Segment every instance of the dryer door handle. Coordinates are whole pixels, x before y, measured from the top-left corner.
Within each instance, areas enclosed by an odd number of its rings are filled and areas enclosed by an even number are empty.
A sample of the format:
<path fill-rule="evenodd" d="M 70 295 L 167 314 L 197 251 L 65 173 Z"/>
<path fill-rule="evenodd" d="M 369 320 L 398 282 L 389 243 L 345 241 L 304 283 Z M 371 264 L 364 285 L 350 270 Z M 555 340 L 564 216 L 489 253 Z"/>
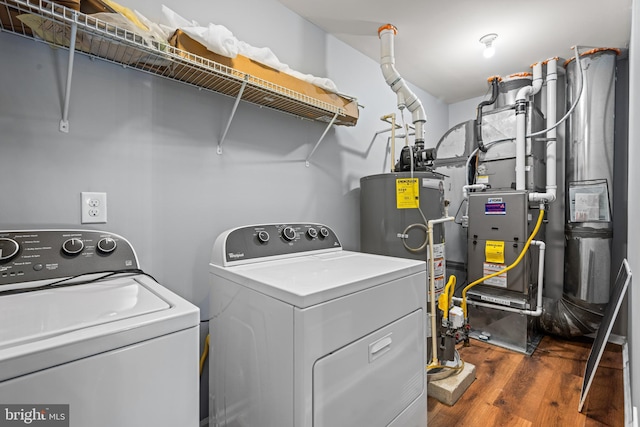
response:
<path fill-rule="evenodd" d="M 380 357 L 388 352 L 391 348 L 392 341 L 391 334 L 389 334 L 381 338 L 370 344 L 369 345 L 369 363 L 371 363 Z"/>

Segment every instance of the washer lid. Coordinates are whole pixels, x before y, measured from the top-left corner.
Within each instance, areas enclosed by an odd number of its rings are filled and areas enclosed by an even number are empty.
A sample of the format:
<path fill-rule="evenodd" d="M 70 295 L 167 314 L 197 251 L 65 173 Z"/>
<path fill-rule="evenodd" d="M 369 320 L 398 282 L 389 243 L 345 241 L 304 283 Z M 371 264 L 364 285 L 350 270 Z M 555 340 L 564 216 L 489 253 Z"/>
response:
<path fill-rule="evenodd" d="M 340 297 L 374 286 L 426 271 L 426 263 L 422 261 L 347 251 L 304 256 L 224 268 L 210 264 L 212 273 L 276 298 L 300 308 L 304 308 Z"/>
<path fill-rule="evenodd" d="M 77 330 L 168 309 L 170 305 L 135 280 L 124 279 L 94 284 L 81 285 L 12 295 L 0 297 L 0 349 L 11 347 L 71 332 Z"/>
<path fill-rule="evenodd" d="M 199 325 L 199 309 L 146 276 L 138 275 L 105 280 L 89 284 L 11 295 L 0 296 L 0 381 L 61 364 L 162 336 Z"/>

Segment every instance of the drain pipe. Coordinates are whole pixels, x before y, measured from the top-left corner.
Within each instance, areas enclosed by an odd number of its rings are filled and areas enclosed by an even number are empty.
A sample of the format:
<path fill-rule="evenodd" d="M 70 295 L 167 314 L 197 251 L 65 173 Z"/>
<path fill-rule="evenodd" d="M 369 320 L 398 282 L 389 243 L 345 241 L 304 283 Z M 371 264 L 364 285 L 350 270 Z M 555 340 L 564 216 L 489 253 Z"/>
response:
<path fill-rule="evenodd" d="M 484 184 L 472 184 L 468 185 L 464 185 L 463 188 L 463 200 L 467 200 L 468 198 L 469 190 L 484 190 L 488 187 Z"/>
<path fill-rule="evenodd" d="M 547 99 L 546 103 L 547 110 L 546 125 L 548 130 L 547 134 L 546 149 L 546 193 L 529 193 L 529 201 L 534 202 L 545 202 L 550 203 L 556 200 L 557 181 L 556 177 L 557 137 L 557 129 L 555 125 L 557 115 L 556 111 L 557 66 L 558 57 L 554 57 L 545 61 L 547 70 L 546 74 L 547 94 Z"/>
<path fill-rule="evenodd" d="M 410 89 L 395 67 L 394 50 L 393 38 L 397 33 L 397 28 L 391 24 L 382 25 L 378 30 L 378 34 L 381 41 L 381 69 L 386 82 L 397 95 L 398 103 L 398 108 L 401 110 L 406 107 L 412 114 L 412 118 L 415 129 L 415 144 L 424 143 L 425 139 L 424 125 L 426 122 L 426 114 L 422 103 Z"/>
<path fill-rule="evenodd" d="M 531 66 L 533 69 L 533 78 L 532 85 L 521 88 L 517 93 L 515 106 L 516 112 L 516 164 L 515 168 L 516 176 L 516 190 L 522 191 L 526 189 L 526 110 L 528 97 L 536 94 L 542 88 L 542 63 L 536 63 Z"/>

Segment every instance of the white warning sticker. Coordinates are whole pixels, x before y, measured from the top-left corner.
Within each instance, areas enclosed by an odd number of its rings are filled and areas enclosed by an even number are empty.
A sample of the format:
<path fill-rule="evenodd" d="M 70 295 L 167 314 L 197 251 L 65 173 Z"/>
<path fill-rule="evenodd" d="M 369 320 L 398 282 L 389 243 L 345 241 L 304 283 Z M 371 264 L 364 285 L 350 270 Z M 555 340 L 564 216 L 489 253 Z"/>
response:
<path fill-rule="evenodd" d="M 484 280 L 484 284 L 503 288 L 507 288 L 507 271 L 494 277 Z M 483 277 L 489 275 L 493 274 L 505 268 L 505 264 L 499 264 L 483 263 Z"/>
<path fill-rule="evenodd" d="M 433 245 L 434 259 L 443 258 L 444 258 L 444 250 L 445 252 L 444 244 L 435 244 Z"/>

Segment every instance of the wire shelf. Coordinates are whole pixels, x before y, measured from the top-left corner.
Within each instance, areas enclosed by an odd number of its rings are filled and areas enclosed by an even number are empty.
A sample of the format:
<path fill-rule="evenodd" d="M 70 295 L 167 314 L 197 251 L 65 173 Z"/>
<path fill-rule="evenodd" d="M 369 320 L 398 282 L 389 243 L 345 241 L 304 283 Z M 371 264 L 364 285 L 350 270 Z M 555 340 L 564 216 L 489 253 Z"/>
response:
<path fill-rule="evenodd" d="M 160 42 L 59 4 L 43 0 L 0 0 L 0 30 L 31 38 L 61 48 L 69 49 L 71 45 L 72 27 L 76 26 L 74 49 L 79 53 L 193 86 L 205 90 L 236 98 L 245 84 L 241 99 L 247 102 L 316 121 L 354 126 L 355 120 L 341 107 L 246 73 L 170 45 L 169 42 Z M 355 98 L 347 98 L 350 102 L 355 102 Z"/>

